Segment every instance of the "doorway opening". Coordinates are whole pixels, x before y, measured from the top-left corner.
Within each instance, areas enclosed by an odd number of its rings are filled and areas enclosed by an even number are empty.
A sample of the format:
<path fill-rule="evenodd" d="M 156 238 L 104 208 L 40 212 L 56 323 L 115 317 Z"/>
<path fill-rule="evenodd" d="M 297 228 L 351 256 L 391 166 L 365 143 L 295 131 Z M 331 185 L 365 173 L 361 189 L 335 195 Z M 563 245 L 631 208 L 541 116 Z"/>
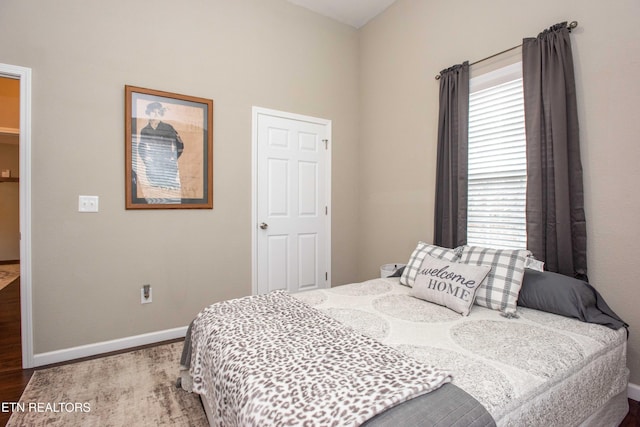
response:
<path fill-rule="evenodd" d="M 18 305 L 13 304 L 11 311 L 18 315 L 18 320 L 14 320 L 13 325 L 19 332 L 19 337 L 15 336 L 15 328 L 11 333 L 13 338 L 17 339 L 11 346 L 16 346 L 21 350 L 17 357 L 21 362 L 21 368 L 33 368 L 32 300 L 31 273 L 31 70 L 28 68 L 0 63 L 0 95 L 2 108 L 7 108 L 0 116 L 8 122 L 0 122 L 0 170 L 0 197 L 6 197 L 7 203 L 12 211 L 6 213 L 0 225 L 1 234 L 0 243 L 0 266 L 12 265 L 18 269 L 18 277 L 3 289 L 13 291 L 6 297 L 9 302 L 12 298 Z M 5 84 L 8 89 L 5 94 Z"/>
<path fill-rule="evenodd" d="M 4 349 L 0 354 L 0 373 L 21 368 L 22 364 L 21 342 L 20 293 L 19 275 L 20 271 L 19 260 L 20 256 L 19 191 L 19 156 L 20 82 L 16 78 L 0 77 L 0 314 L 0 346 Z"/>

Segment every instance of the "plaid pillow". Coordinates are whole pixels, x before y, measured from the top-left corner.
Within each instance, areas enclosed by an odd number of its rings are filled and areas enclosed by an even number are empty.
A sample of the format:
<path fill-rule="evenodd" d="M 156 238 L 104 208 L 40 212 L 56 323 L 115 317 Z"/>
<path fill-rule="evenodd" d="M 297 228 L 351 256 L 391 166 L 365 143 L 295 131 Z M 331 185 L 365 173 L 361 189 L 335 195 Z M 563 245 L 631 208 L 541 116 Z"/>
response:
<path fill-rule="evenodd" d="M 460 254 L 460 248 L 452 249 L 427 244 L 421 241 L 420 241 L 411 256 L 404 270 L 400 279 L 400 283 L 412 287 L 416 277 L 424 259 L 427 254 L 435 258 L 442 259 L 448 261 L 454 262 L 458 261 Z"/>
<path fill-rule="evenodd" d="M 490 266 L 491 270 L 481 285 L 477 293 L 475 303 L 478 305 L 501 311 L 506 314 L 516 314 L 517 300 L 522 284 L 526 260 L 532 253 L 527 250 L 503 250 L 469 246 L 463 246 L 459 262 L 467 264 Z"/>

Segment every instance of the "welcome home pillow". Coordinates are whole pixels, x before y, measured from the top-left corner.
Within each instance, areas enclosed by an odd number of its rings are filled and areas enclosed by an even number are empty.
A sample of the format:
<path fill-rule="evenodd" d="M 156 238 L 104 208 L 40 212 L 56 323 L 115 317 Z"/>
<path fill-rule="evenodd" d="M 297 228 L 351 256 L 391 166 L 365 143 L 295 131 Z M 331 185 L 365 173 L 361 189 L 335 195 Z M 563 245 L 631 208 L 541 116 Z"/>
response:
<path fill-rule="evenodd" d="M 418 272 L 410 295 L 440 305 L 444 306 L 465 316 L 468 315 L 476 297 L 476 293 L 491 268 L 486 266 L 477 266 L 442 260 L 426 255 Z"/>
<path fill-rule="evenodd" d="M 433 257 L 450 261 L 457 261 L 459 257 L 459 253 L 456 249 L 451 249 L 429 244 L 419 241 L 419 242 L 412 254 L 400 278 L 400 283 L 411 287 L 414 283 L 416 276 L 425 257 L 425 256 L 429 255 Z"/>

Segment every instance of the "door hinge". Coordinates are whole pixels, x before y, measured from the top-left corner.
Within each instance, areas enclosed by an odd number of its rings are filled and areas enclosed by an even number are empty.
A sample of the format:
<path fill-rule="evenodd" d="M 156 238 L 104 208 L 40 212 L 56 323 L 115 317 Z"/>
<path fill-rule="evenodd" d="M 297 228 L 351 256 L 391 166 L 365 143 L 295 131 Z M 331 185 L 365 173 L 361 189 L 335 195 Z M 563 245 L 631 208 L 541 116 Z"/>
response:
<path fill-rule="evenodd" d="M 325 215 L 328 215 L 328 206 L 325 206 Z"/>
<path fill-rule="evenodd" d="M 329 149 L 328 148 L 328 139 L 324 139 L 322 140 L 325 144 L 325 150 Z"/>
<path fill-rule="evenodd" d="M 328 272 L 325 272 L 325 281 L 329 280 L 328 279 Z"/>

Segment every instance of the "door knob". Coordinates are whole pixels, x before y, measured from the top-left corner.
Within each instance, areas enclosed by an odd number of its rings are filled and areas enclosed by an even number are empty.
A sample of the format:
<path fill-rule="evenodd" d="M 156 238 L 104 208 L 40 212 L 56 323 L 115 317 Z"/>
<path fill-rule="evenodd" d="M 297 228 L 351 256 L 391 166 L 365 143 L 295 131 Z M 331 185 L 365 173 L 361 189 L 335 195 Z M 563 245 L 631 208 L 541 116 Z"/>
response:
<path fill-rule="evenodd" d="M 264 230 L 268 228 L 268 224 L 263 222 L 261 223 L 260 223 L 259 227 Z"/>

